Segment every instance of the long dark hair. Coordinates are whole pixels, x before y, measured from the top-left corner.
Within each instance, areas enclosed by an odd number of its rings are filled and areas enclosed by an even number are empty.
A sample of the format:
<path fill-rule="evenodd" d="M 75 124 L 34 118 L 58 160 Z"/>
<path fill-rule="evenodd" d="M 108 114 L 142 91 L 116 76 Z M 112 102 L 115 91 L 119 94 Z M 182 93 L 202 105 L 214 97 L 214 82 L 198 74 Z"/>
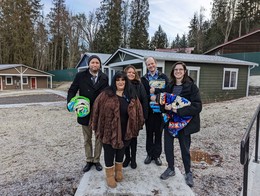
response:
<path fill-rule="evenodd" d="M 183 83 L 188 82 L 194 81 L 188 76 L 188 74 L 187 67 L 185 63 L 180 61 L 177 62 L 172 65 L 172 67 L 170 75 L 171 79 L 171 83 L 176 84 L 176 79 L 174 75 L 174 70 L 176 66 L 180 64 L 180 66 L 181 64 L 185 72 L 183 78 L 181 82 Z"/>
<path fill-rule="evenodd" d="M 123 94 L 126 98 L 130 100 L 130 99 L 135 98 L 136 98 L 136 96 L 134 92 L 133 93 L 133 88 L 125 72 L 123 71 L 120 71 L 116 72 L 112 79 L 111 85 L 110 86 L 114 94 L 116 94 L 117 87 L 116 86 L 116 80 L 120 78 L 121 78 L 125 80 L 125 86 Z"/>

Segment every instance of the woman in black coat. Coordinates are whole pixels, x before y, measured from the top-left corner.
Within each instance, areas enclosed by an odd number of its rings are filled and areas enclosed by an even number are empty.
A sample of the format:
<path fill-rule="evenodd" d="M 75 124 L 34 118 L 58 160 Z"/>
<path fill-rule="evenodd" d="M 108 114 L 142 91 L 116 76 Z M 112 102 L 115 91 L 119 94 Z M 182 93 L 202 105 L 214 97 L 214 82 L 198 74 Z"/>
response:
<path fill-rule="evenodd" d="M 168 168 L 163 173 L 160 177 L 161 179 L 166 180 L 171 176 L 175 176 L 174 163 L 174 150 L 173 152 L 174 144 L 174 139 L 178 138 L 180 146 L 182 158 L 185 170 L 185 178 L 186 184 L 192 187 L 194 183 L 193 182 L 193 178 L 191 170 L 191 161 L 190 152 L 191 138 L 191 134 L 198 132 L 200 129 L 200 117 L 199 115 L 202 109 L 202 105 L 199 90 L 195 83 L 194 84 L 193 79 L 188 76 L 187 69 L 185 63 L 181 62 L 176 62 L 172 67 L 171 75 L 171 80 L 170 84 L 166 87 L 165 91 L 172 94 L 177 95 L 186 99 L 190 102 L 190 105 L 177 109 L 173 108 L 172 104 L 166 104 L 164 108 L 167 114 L 172 113 L 181 117 L 185 117 L 190 116 L 192 117 L 189 123 L 182 129 L 178 132 L 177 136 L 172 136 L 168 130 L 169 126 L 169 122 L 165 124 L 164 139 L 164 148 L 168 164 Z"/>
<path fill-rule="evenodd" d="M 136 69 L 133 65 L 128 65 L 124 70 L 127 75 L 128 78 L 131 82 L 133 89 L 135 92 L 142 105 L 143 113 L 145 119 L 149 118 L 148 117 L 148 101 L 145 90 L 143 85 L 140 81 L 140 78 Z M 125 152 L 125 159 L 123 165 L 123 167 L 127 167 L 131 161 L 131 168 L 134 169 L 137 167 L 136 160 L 137 142 L 137 138 L 132 138 L 130 143 L 128 147 L 126 147 Z M 131 154 L 130 152 L 131 150 Z"/>

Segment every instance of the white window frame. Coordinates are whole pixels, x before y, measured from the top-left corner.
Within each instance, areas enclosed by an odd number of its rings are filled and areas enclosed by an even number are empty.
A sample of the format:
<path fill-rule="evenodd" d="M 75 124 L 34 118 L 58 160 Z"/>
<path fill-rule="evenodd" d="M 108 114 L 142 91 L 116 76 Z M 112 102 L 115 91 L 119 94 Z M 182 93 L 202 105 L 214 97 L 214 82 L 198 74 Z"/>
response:
<path fill-rule="evenodd" d="M 11 76 L 5 76 L 5 84 L 8 85 L 13 85 L 13 77 Z M 11 79 L 11 83 L 8 83 L 7 80 L 9 77 Z"/>
<path fill-rule="evenodd" d="M 200 72 L 200 67 L 191 66 L 187 66 L 188 74 L 189 75 L 190 75 L 190 71 L 197 71 L 197 79 L 196 77 L 197 81 L 196 79 L 196 84 L 199 88 L 199 84 Z"/>
<path fill-rule="evenodd" d="M 142 69 L 136 69 L 137 72 L 140 78 L 141 78 L 143 74 L 142 73 Z"/>
<path fill-rule="evenodd" d="M 237 68 L 224 68 L 223 74 L 223 78 L 222 89 L 225 90 L 233 90 L 237 89 L 238 77 L 238 73 L 239 69 Z M 229 71 L 230 73 L 229 83 L 229 87 L 226 87 L 224 86 L 225 82 L 225 75 L 226 71 Z M 230 87 L 231 81 L 231 74 L 235 72 L 236 73 L 235 84 L 235 86 L 234 87 Z"/>
<path fill-rule="evenodd" d="M 23 76 L 23 79 L 26 79 L 26 82 L 23 81 L 23 85 L 28 85 L 28 77 L 27 76 Z"/>

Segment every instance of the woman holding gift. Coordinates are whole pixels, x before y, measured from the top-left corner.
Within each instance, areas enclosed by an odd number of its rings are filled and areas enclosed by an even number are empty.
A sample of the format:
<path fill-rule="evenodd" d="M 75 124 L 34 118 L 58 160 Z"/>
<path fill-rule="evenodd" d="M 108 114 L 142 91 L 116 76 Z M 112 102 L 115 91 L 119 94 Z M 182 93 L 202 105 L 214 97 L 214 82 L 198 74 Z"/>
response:
<path fill-rule="evenodd" d="M 173 66 L 170 74 L 171 80 L 170 84 L 166 86 L 165 92 L 170 93 L 176 96 L 182 97 L 184 101 L 185 100 L 191 102 L 183 107 L 176 108 L 171 104 L 165 104 L 165 108 L 166 114 L 174 115 L 184 118 L 188 116 L 192 119 L 180 130 L 179 130 L 177 135 L 173 135 L 170 130 L 171 126 L 169 126 L 170 120 L 166 123 L 165 127 L 164 136 L 164 148 L 168 164 L 168 168 L 164 171 L 160 177 L 161 179 L 166 180 L 171 176 L 175 176 L 174 161 L 174 139 L 178 138 L 180 146 L 182 158 L 185 170 L 185 178 L 186 184 L 192 187 L 194 183 L 193 182 L 193 178 L 191 170 L 191 161 L 190 152 L 191 138 L 191 134 L 198 132 L 200 129 L 200 117 L 199 115 L 202 109 L 202 105 L 199 90 L 195 83 L 194 84 L 193 79 L 188 76 L 186 64 L 182 62 L 176 62 Z"/>

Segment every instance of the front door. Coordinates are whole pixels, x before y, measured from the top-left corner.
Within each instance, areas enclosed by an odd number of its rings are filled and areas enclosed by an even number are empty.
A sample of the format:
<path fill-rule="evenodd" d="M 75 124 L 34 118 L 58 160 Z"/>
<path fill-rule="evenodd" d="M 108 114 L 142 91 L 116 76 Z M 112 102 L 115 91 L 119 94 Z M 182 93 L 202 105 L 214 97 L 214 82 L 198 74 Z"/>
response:
<path fill-rule="evenodd" d="M 2 77 L 0 77 L 0 91 L 2 91 L 3 90 Z"/>
<path fill-rule="evenodd" d="M 31 89 L 36 89 L 36 78 L 35 77 L 31 77 Z"/>

